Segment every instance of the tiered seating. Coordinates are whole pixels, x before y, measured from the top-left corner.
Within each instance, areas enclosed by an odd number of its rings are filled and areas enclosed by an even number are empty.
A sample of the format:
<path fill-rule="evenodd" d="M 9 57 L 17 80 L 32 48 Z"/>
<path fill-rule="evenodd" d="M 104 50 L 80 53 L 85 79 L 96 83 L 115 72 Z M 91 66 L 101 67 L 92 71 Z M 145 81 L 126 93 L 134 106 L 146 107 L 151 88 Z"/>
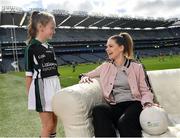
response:
<path fill-rule="evenodd" d="M 101 59 L 100 58 L 96 56 L 91 53 L 83 53 L 79 55 L 81 56 L 80 57 L 87 60 L 87 61 L 92 62 L 97 62 Z"/>
<path fill-rule="evenodd" d="M 13 61 L 13 59 L 11 58 L 5 58 L 4 60 L 3 58 L 2 66 L 3 64 L 3 69 L 5 72 L 8 71 L 14 71 L 15 70 L 11 64 Z"/>
<path fill-rule="evenodd" d="M 82 58 L 78 57 L 80 56 L 74 55 L 62 55 L 61 58 L 65 61 L 70 64 L 73 62 L 79 63 L 83 63 L 87 61 L 86 60 Z"/>
<path fill-rule="evenodd" d="M 102 59 L 107 59 L 107 55 L 104 51 L 103 53 L 94 53 L 94 55 L 101 58 Z"/>
<path fill-rule="evenodd" d="M 63 65 L 68 64 L 61 58 L 62 57 L 58 55 L 57 57 L 56 55 L 57 64 L 59 65 Z"/>

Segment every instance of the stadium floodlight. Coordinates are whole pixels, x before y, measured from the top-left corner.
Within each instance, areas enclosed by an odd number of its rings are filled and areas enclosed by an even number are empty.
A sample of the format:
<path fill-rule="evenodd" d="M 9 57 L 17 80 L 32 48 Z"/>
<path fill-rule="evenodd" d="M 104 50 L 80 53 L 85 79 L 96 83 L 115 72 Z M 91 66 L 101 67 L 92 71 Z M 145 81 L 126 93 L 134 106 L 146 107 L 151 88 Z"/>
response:
<path fill-rule="evenodd" d="M 169 18 L 168 20 L 169 22 L 174 21 L 179 21 L 179 19 L 177 18 Z"/>
<path fill-rule="evenodd" d="M 126 20 L 131 19 L 133 18 L 127 15 L 123 15 L 125 16 L 121 17 L 121 19 L 128 19 Z"/>
<path fill-rule="evenodd" d="M 135 16 L 134 19 L 144 20 L 144 17 L 142 16 Z"/>
<path fill-rule="evenodd" d="M 165 21 L 166 20 L 162 17 L 158 17 L 157 20 L 161 21 Z"/>
<path fill-rule="evenodd" d="M 117 14 L 109 14 L 109 16 L 107 17 L 112 18 L 119 18 L 119 15 Z"/>
<path fill-rule="evenodd" d="M 23 12 L 22 8 L 15 6 L 2 6 L 1 9 L 2 12 Z"/>
<path fill-rule="evenodd" d="M 148 17 L 145 19 L 150 20 L 155 20 L 155 18 L 153 17 Z"/>
<path fill-rule="evenodd" d="M 47 9 L 39 8 L 31 8 L 30 7 L 29 12 L 38 11 L 42 11 L 40 12 L 47 11 Z"/>
<path fill-rule="evenodd" d="M 98 17 L 103 17 L 105 16 L 101 13 L 93 12 L 89 15 L 93 16 Z"/>
<path fill-rule="evenodd" d="M 65 10 L 57 9 L 56 9 L 52 10 L 53 15 L 54 14 L 65 15 L 69 15 L 69 12 Z"/>
<path fill-rule="evenodd" d="M 89 14 L 85 11 L 73 11 L 72 15 L 73 14 L 74 15 L 87 16 Z"/>

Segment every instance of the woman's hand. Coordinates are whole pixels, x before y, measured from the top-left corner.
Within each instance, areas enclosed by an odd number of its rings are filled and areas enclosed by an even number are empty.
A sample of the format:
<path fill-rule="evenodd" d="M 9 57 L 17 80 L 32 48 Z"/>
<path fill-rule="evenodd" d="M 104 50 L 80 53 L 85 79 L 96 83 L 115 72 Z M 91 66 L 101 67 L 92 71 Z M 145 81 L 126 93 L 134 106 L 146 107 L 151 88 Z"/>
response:
<path fill-rule="evenodd" d="M 85 76 L 83 77 L 82 77 L 79 83 L 92 83 L 93 81 L 90 77 L 86 76 Z"/>
<path fill-rule="evenodd" d="M 145 104 L 144 102 L 143 109 L 144 109 L 148 107 L 154 106 L 153 105 L 153 103 L 147 102 Z"/>
<path fill-rule="evenodd" d="M 144 103 L 143 108 L 144 109 L 147 107 L 156 106 L 162 108 L 159 104 L 151 103 L 149 102 L 145 102 L 147 103 Z"/>

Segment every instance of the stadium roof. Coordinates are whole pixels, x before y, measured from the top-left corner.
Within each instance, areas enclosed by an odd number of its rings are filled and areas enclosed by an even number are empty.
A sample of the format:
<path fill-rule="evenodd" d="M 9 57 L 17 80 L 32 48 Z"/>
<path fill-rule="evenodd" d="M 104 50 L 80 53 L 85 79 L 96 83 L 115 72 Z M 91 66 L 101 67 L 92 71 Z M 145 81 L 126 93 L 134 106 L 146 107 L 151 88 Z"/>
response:
<path fill-rule="evenodd" d="M 104 28 L 102 27 L 113 28 L 151 28 L 166 27 L 173 26 L 177 21 L 177 19 L 167 19 L 167 20 L 160 18 L 162 19 L 153 19 L 149 18 L 145 19 L 138 18 L 122 17 L 110 17 L 94 15 L 89 15 L 85 13 L 78 12 L 71 14 L 65 11 L 58 10 L 54 10 L 52 13 L 54 14 L 56 22 L 57 27 L 67 27 L 67 26 L 72 28 L 77 27 L 84 27 L 86 28 L 91 27 Z M 28 24 L 29 19 L 31 12 L 32 11 L 26 12 L 28 11 L 0 11 L 0 26 L 9 25 L 20 26 L 18 27 L 27 26 Z"/>

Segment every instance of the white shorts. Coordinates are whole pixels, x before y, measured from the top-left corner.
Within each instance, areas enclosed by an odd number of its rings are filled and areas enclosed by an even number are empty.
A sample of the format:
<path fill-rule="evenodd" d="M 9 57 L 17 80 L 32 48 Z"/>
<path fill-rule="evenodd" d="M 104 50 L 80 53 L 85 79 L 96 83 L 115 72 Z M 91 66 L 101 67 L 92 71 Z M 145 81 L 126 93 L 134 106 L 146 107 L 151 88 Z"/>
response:
<path fill-rule="evenodd" d="M 28 109 L 31 110 L 36 110 L 37 112 L 41 112 L 48 111 L 52 112 L 52 108 L 51 103 L 52 99 L 55 94 L 56 93 L 61 89 L 60 82 L 58 76 L 53 76 L 51 77 L 50 77 L 42 79 L 33 79 L 29 90 L 28 101 Z"/>

